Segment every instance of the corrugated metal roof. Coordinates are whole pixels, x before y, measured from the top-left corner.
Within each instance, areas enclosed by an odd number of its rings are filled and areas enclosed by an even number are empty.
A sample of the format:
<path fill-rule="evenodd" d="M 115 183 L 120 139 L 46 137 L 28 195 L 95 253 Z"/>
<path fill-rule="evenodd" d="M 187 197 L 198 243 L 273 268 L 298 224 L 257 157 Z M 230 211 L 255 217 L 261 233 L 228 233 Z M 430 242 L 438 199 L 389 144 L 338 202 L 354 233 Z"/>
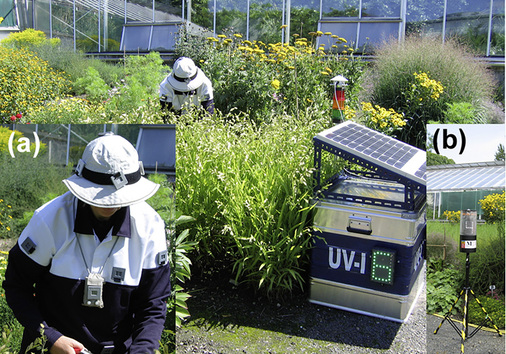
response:
<path fill-rule="evenodd" d="M 427 166 L 427 192 L 442 191 L 475 190 L 492 189 L 504 189 L 506 184 L 505 161 L 492 161 L 494 162 L 472 163 L 449 165 Z"/>

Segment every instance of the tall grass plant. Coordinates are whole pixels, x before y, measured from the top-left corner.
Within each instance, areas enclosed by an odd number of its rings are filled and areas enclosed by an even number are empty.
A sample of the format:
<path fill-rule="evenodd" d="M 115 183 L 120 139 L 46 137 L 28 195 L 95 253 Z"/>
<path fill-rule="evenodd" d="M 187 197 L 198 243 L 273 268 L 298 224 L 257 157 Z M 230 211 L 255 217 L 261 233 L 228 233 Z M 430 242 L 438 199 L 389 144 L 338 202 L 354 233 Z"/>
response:
<path fill-rule="evenodd" d="M 268 125 L 258 126 L 242 115 L 208 116 L 198 121 L 180 121 L 178 125 L 178 181 L 177 190 L 178 210 L 195 218 L 194 239 L 199 242 L 199 263 L 211 262 L 216 258 L 229 260 L 233 263 L 231 276 L 238 282 L 242 282 L 273 295 L 303 287 L 309 250 L 313 244 L 310 237 L 313 155 L 312 136 L 328 125 L 327 120 L 304 115 L 298 120 L 289 116 L 278 117 Z"/>
<path fill-rule="evenodd" d="M 447 40 L 443 46 L 440 38 L 419 37 L 413 36 L 407 38 L 401 45 L 396 41 L 385 43 L 376 53 L 373 69 L 367 73 L 366 78 L 364 100 L 388 109 L 392 108 L 397 112 L 405 114 L 408 121 L 407 127 L 403 129 L 401 139 L 413 145 L 424 146 L 425 140 L 425 126 L 429 120 L 435 122 L 446 123 L 445 112 L 450 104 L 458 102 L 466 102 L 476 107 L 487 107 L 492 100 L 493 91 L 495 84 L 494 77 L 484 64 L 476 60 L 474 56 L 461 45 L 451 40 Z M 420 88 L 414 73 L 426 73 L 430 80 L 437 80 L 444 88 L 437 100 L 409 100 L 414 85 Z M 493 110 L 486 109 L 485 120 L 489 122 L 495 119 Z M 465 123 L 482 123 L 482 121 L 469 120 Z"/>

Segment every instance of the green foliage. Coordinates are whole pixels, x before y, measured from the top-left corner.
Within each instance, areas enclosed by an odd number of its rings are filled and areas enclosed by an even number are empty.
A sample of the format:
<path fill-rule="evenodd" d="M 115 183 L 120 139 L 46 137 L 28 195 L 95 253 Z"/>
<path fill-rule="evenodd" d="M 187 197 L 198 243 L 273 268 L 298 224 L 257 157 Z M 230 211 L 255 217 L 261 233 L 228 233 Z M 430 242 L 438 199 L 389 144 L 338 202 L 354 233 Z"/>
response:
<path fill-rule="evenodd" d="M 505 193 L 504 190 L 502 194 L 496 193 L 490 194 L 486 196 L 482 199 L 478 201 L 483 211 L 483 216 L 487 223 L 504 222 L 505 218 Z"/>
<path fill-rule="evenodd" d="M 2 199 L 0 199 L 0 238 L 10 238 L 15 236 L 14 231 L 14 220 L 12 216 L 12 206 L 8 203 Z"/>
<path fill-rule="evenodd" d="M 30 48 L 43 45 L 49 45 L 54 48 L 58 46 L 61 42 L 59 38 L 47 39 L 45 33 L 42 31 L 36 30 L 32 28 L 29 28 L 25 30 L 20 32 L 12 32 L 5 38 L 0 42 L 1 45 L 12 48 Z"/>
<path fill-rule="evenodd" d="M 474 123 L 486 123 L 486 119 L 483 115 L 483 110 L 469 102 L 453 102 L 447 104 L 447 108 L 444 113 L 444 117 L 440 123 L 455 124 L 466 124 L 471 122 Z"/>
<path fill-rule="evenodd" d="M 16 319 L 11 309 L 7 304 L 3 287 L 0 287 L 0 329 L 2 330 L 2 334 L 0 338 L 0 352 L 5 353 L 18 353 L 21 341 L 23 328 Z M 5 279 L 5 273 L 7 266 L 7 262 L 8 252 L 0 251 L 0 285 Z"/>
<path fill-rule="evenodd" d="M 486 239 L 477 230 L 477 252 L 470 257 L 472 264 L 470 271 L 470 283 L 473 290 L 478 294 L 486 294 L 492 284 L 496 286 L 497 291 L 504 293 L 505 285 L 505 244 L 504 221 L 496 225 L 496 234 Z M 503 227 L 498 227 L 500 225 Z"/>
<path fill-rule="evenodd" d="M 89 67 L 86 76 L 80 78 L 75 81 L 74 86 L 74 90 L 78 95 L 82 94 L 86 94 L 88 99 L 94 102 L 98 102 L 104 100 L 108 93 L 109 87 L 105 82 L 100 76 L 99 72 L 93 67 Z"/>
<path fill-rule="evenodd" d="M 98 52 L 98 40 L 99 40 L 97 35 L 93 35 L 83 39 L 76 39 L 76 46 L 81 50 L 85 52 Z M 114 39 L 108 38 L 107 41 L 107 50 L 112 52 L 119 51 L 120 47 L 120 43 Z M 100 37 L 102 47 L 104 44 L 104 37 Z"/>
<path fill-rule="evenodd" d="M 505 161 L 505 151 L 504 146 L 503 144 L 499 144 L 497 151 L 495 154 L 495 156 L 494 160 L 497 161 Z"/>
<path fill-rule="evenodd" d="M 45 101 L 57 98 L 69 92 L 69 82 L 66 75 L 49 67 L 48 63 L 40 59 L 25 49 L 12 49 L 0 47 L 0 122 L 7 123 L 11 123 L 8 117 L 20 113 L 24 115 L 36 110 L 43 106 Z"/>
<path fill-rule="evenodd" d="M 171 277 L 172 293 L 171 298 L 167 305 L 168 309 L 168 331 L 175 333 L 175 326 L 180 326 L 182 320 L 189 316 L 186 300 L 191 296 L 184 291 L 182 285 L 191 275 L 191 260 L 185 255 L 193 249 L 196 243 L 187 240 L 189 233 L 188 229 L 178 233 L 178 227 L 194 220 L 190 217 L 184 216 L 179 212 L 176 212 L 174 202 L 174 188 L 168 181 L 165 175 L 155 175 L 149 176 L 149 179 L 154 182 L 160 184 L 160 188 L 154 196 L 147 201 L 156 210 L 166 223 L 169 252 L 169 261 L 171 265 Z M 173 339 L 173 335 L 168 335 L 169 338 Z"/>
<path fill-rule="evenodd" d="M 122 85 L 116 89 L 111 98 L 105 104 L 107 114 L 110 119 L 116 119 L 123 114 L 139 113 L 139 111 L 145 111 L 154 105 L 159 112 L 158 88 L 160 83 L 163 79 L 165 68 L 158 52 L 152 52 L 145 56 L 130 56 L 126 58 L 124 72 L 125 78 Z M 140 120 L 137 122 L 148 122 L 147 118 L 146 120 Z M 160 119 L 159 113 L 157 114 L 156 118 Z"/>
<path fill-rule="evenodd" d="M 310 115 L 304 116 L 299 120 L 289 117 L 279 117 L 267 125 L 257 126 L 241 115 L 216 116 L 186 122 L 192 117 L 183 117 L 178 126 L 178 186 L 177 190 L 178 210 L 197 219 L 191 236 L 199 243 L 200 262 L 211 262 L 215 258 L 232 260 L 234 264 L 232 271 L 237 282 L 243 282 L 272 294 L 286 293 L 295 288 L 304 286 L 304 271 L 308 261 L 308 251 L 312 247 L 310 234 L 311 218 L 312 172 L 312 137 L 328 123 L 323 117 L 319 120 Z"/>
<path fill-rule="evenodd" d="M 160 123 L 161 119 L 158 95 L 158 87 L 163 78 L 165 68 L 158 53 L 153 52 L 146 56 L 132 56 L 127 58 L 123 67 L 117 66 L 108 66 L 104 68 L 114 68 L 113 75 L 107 80 L 101 75 L 108 70 L 101 70 L 99 66 L 95 65 L 96 61 L 87 59 L 87 63 L 92 66 L 87 67 L 88 74 L 76 79 L 78 91 L 86 93 L 88 99 L 74 97 L 70 98 L 49 101 L 36 112 L 34 112 L 23 119 L 32 123 L 89 123 L 120 122 L 124 124 L 137 123 Z M 116 78 L 119 73 L 125 78 L 119 83 L 110 83 L 109 79 Z M 70 56 L 72 62 L 78 58 Z M 109 90 L 111 85 L 115 87 Z M 116 69 L 121 69 L 118 73 Z"/>
<path fill-rule="evenodd" d="M 330 34 L 321 34 L 322 38 L 329 46 L 328 50 L 314 48 L 316 32 L 311 39 L 297 38 L 293 45 L 274 43 L 266 44 L 259 41 L 247 41 L 237 34 L 227 36 L 222 34 L 217 38 L 208 38 L 208 43 L 182 42 L 176 48 L 176 54 L 190 57 L 199 65 L 213 83 L 215 107 L 225 113 L 231 112 L 235 109 L 246 114 L 256 123 L 269 122 L 273 116 L 287 114 L 295 116 L 307 111 L 320 115 L 330 117 L 331 113 L 333 87 L 330 80 L 333 76 L 341 74 L 349 80 L 347 89 L 348 99 L 352 101 L 360 87 L 360 77 L 365 63 L 354 57 L 335 53 L 332 47 L 335 43 L 343 43 L 344 39 Z"/>
<path fill-rule="evenodd" d="M 455 164 L 454 160 L 442 155 L 434 153 L 430 151 L 427 151 L 427 165 L 429 166 L 438 165 L 451 164 Z"/>
<path fill-rule="evenodd" d="M 460 221 L 461 215 L 461 211 L 451 211 L 445 210 L 443 213 L 443 217 L 451 223 L 459 223 Z"/>
<path fill-rule="evenodd" d="M 479 325 L 483 323 L 486 319 L 486 315 L 479 304 L 480 303 L 486 311 L 486 312 L 496 326 L 503 329 L 505 328 L 505 311 L 504 298 L 500 299 L 487 296 L 478 296 L 477 298 L 479 302 L 475 301 L 473 297 L 470 297 L 468 311 L 469 309 L 469 323 Z M 490 322 L 484 324 L 491 327 Z"/>
<path fill-rule="evenodd" d="M 107 85 L 113 87 L 123 75 L 124 70 L 122 66 L 108 63 L 99 59 L 84 55 L 83 53 L 66 50 L 62 48 L 57 48 L 55 49 L 46 45 L 42 45 L 32 49 L 37 56 L 48 62 L 52 68 L 65 72 L 68 76 L 70 81 L 74 83 L 80 78 L 86 76 L 89 67 L 92 67 L 98 71 L 101 77 Z"/>
<path fill-rule="evenodd" d="M 447 313 L 454 304 L 457 299 L 461 289 L 462 281 L 462 277 L 461 272 L 457 270 L 451 265 L 442 266 L 442 262 L 439 260 L 434 260 L 428 259 L 427 276 L 427 297 L 426 304 L 428 313 L 436 313 L 438 312 Z M 458 306 L 453 308 L 452 313 L 456 314 Z"/>
<path fill-rule="evenodd" d="M 31 212 L 43 204 L 46 200 L 46 195 L 50 192 L 60 195 L 67 191 L 65 185 L 61 183 L 62 179 L 67 178 L 71 173 L 71 169 L 49 164 L 45 161 L 44 156 L 40 156 L 35 159 L 31 156 L 19 155 L 14 159 L 8 155 L 0 154 L 0 188 L 0 195 L 3 199 L 8 200 L 12 208 L 12 216 L 15 220 L 22 219 L 25 212 Z M 19 225 L 15 225 L 15 234 L 18 234 L 23 230 Z"/>
<path fill-rule="evenodd" d="M 490 72 L 461 46 L 452 41 L 446 41 L 443 47 L 439 39 L 408 37 L 401 46 L 397 41 L 388 43 L 377 51 L 373 70 L 367 75 L 368 87 L 364 100 L 368 100 L 385 108 L 393 108 L 396 112 L 405 113 L 408 123 L 406 128 L 402 130 L 401 140 L 417 146 L 423 147 L 425 143 L 425 125 L 429 120 L 437 122 L 444 122 L 448 105 L 457 102 L 467 102 L 476 107 L 486 106 L 490 102 L 494 84 L 494 80 Z M 427 73 L 429 80 L 436 80 L 443 86 L 444 90 L 437 100 L 408 100 L 411 96 L 411 91 L 414 84 L 420 89 L 421 83 L 417 83 L 414 73 Z M 491 120 L 490 109 L 484 112 L 487 121 Z M 477 121 L 473 120 L 465 123 L 474 123 Z"/>

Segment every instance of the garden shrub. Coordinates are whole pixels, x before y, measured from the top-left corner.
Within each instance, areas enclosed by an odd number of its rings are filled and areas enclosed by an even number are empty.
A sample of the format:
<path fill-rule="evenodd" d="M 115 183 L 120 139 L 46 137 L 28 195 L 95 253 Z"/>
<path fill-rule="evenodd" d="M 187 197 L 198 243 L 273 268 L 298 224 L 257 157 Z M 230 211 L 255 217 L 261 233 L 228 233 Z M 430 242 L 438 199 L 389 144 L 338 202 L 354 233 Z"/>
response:
<path fill-rule="evenodd" d="M 446 314 L 455 303 L 461 290 L 463 278 L 462 272 L 456 269 L 451 265 L 446 265 L 442 268 L 440 260 L 429 259 L 427 263 L 428 264 L 426 277 L 427 281 L 427 289 L 426 287 L 427 297 L 426 304 L 428 313 L 442 313 Z M 454 307 L 451 313 L 456 314 L 458 311 L 458 307 Z"/>
<path fill-rule="evenodd" d="M 487 313 L 497 327 L 504 329 L 505 327 L 505 311 L 504 298 L 485 296 L 484 295 L 477 297 L 482 306 L 484 307 Z M 478 325 L 482 324 L 485 320 L 485 314 L 476 300 L 471 296 L 469 300 L 469 323 Z M 484 325 L 492 328 L 491 324 L 489 322 Z"/>
<path fill-rule="evenodd" d="M 495 285 L 497 290 L 504 294 L 505 288 L 505 241 L 504 226 L 497 228 L 497 233 L 486 238 L 482 235 L 478 229 L 477 234 L 477 252 L 470 255 L 471 266 L 470 271 L 470 285 L 476 294 L 487 294 L 491 285 Z M 498 224 L 504 225 L 504 222 Z"/>
<path fill-rule="evenodd" d="M 483 210 L 483 216 L 487 223 L 504 222 L 505 218 L 505 193 L 503 190 L 502 194 L 495 193 L 488 195 L 479 201 L 480 206 Z"/>
<path fill-rule="evenodd" d="M 60 47 L 54 48 L 48 45 L 41 45 L 32 48 L 32 51 L 40 58 L 48 62 L 51 67 L 64 72 L 68 75 L 70 81 L 73 83 L 78 79 L 85 76 L 89 67 L 92 67 L 97 70 L 106 84 L 112 87 L 116 84 L 123 75 L 124 70 L 123 65 L 110 63 L 91 56 L 88 56 L 81 52 L 75 52 L 71 50 Z"/>
<path fill-rule="evenodd" d="M 94 67 L 89 67 L 85 76 L 80 78 L 75 81 L 74 86 L 75 93 L 79 95 L 85 94 L 88 99 L 93 102 L 99 102 L 105 99 L 108 93 L 109 87 L 101 77 L 99 73 Z"/>
<path fill-rule="evenodd" d="M 70 83 L 66 75 L 49 67 L 48 63 L 40 59 L 25 49 L 12 49 L 0 47 L 0 121 L 4 123 L 11 123 L 9 117 L 18 114 L 28 114 L 33 111 L 44 105 L 45 101 L 57 98 L 62 96 L 69 92 L 70 87 Z"/>
<path fill-rule="evenodd" d="M 11 32 L 7 37 L 0 41 L 1 45 L 12 48 L 25 48 L 30 49 L 34 47 L 44 45 L 48 45 L 54 48 L 60 44 L 60 38 L 55 38 L 47 39 L 45 33 L 42 31 L 36 30 L 32 28 L 29 28 L 20 32 Z"/>
<path fill-rule="evenodd" d="M 451 223 L 460 223 L 461 215 L 461 211 L 453 211 L 445 210 L 443 213 L 443 217 Z"/>
<path fill-rule="evenodd" d="M 444 111 L 444 118 L 443 122 L 450 124 L 465 124 L 469 122 L 486 123 L 486 117 L 483 117 L 484 113 L 482 107 L 475 107 L 472 103 L 468 102 L 454 102 L 452 103 L 448 103 L 447 106 L 446 111 Z"/>
<path fill-rule="evenodd" d="M 445 123 L 445 112 L 449 104 L 457 102 L 467 102 L 476 107 L 485 106 L 490 102 L 494 86 L 494 79 L 491 73 L 486 69 L 485 65 L 479 62 L 461 46 L 450 40 L 441 45 L 441 40 L 427 37 L 420 38 L 413 36 L 407 38 L 401 45 L 396 41 L 389 42 L 377 51 L 373 69 L 367 74 L 367 91 L 364 95 L 363 100 L 388 109 L 393 108 L 396 112 L 405 114 L 407 120 L 407 125 L 402 131 L 400 139 L 416 146 L 423 147 L 425 143 L 425 124 L 430 121 Z M 424 99 L 424 91 L 430 88 L 437 89 L 439 83 L 443 89 L 438 98 L 435 96 Z M 481 121 L 472 120 L 465 123 L 480 123 Z M 428 75 L 417 77 L 414 73 Z M 492 120 L 490 116 L 485 113 L 487 120 Z"/>

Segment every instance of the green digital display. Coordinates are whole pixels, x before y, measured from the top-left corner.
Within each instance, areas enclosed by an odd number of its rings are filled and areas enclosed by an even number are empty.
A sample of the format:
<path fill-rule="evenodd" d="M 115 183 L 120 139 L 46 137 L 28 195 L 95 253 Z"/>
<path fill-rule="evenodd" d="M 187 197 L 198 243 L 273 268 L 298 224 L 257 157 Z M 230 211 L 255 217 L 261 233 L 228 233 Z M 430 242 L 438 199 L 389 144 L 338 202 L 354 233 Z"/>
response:
<path fill-rule="evenodd" d="M 384 284 L 392 285 L 394 278 L 395 256 L 395 251 L 391 250 L 383 249 L 372 249 L 371 272 L 371 279 L 372 281 Z"/>

